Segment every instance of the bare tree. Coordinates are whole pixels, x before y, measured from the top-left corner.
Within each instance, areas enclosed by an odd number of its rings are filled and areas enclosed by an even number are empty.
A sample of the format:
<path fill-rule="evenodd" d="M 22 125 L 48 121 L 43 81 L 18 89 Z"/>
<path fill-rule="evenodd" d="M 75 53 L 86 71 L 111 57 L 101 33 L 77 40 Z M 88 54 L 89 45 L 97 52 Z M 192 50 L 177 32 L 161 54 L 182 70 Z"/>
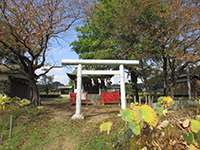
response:
<path fill-rule="evenodd" d="M 24 75 L 29 79 L 32 90 L 32 103 L 35 105 L 40 105 L 38 89 L 36 85 L 37 79 L 41 76 L 47 73 L 53 67 L 51 67 L 44 72 L 38 75 L 36 71 L 45 65 L 46 61 L 46 54 L 48 50 L 48 46 L 52 38 L 58 38 L 59 34 L 67 31 L 74 23 L 80 19 L 82 14 L 81 9 L 81 5 L 78 0 L 26 0 L 1 0 L 0 5 L 0 56 L 12 63 L 17 64 L 17 69 L 12 68 L 5 63 L 1 63 L 14 71 L 18 72 Z"/>

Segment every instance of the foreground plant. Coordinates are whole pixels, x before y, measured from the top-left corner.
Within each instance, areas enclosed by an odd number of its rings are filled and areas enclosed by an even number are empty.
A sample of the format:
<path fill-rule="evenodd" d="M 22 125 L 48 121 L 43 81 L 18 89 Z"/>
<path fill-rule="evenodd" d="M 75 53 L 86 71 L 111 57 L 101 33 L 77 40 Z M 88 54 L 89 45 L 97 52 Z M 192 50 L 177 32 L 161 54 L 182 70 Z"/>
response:
<path fill-rule="evenodd" d="M 0 111 L 10 110 L 11 109 L 19 107 L 24 107 L 30 105 L 30 101 L 27 99 L 22 99 L 15 97 L 17 98 L 12 98 L 5 95 L 0 95 Z"/>
<path fill-rule="evenodd" d="M 183 150 L 181 149 L 198 150 L 199 148 L 197 138 L 200 131 L 200 116 L 198 116 L 194 119 L 188 117 L 184 121 L 180 121 L 182 118 L 175 118 L 174 112 L 170 110 L 175 102 L 171 97 L 168 96 L 164 97 L 159 97 L 155 108 L 145 104 L 141 105 L 142 104 L 131 104 L 129 108 L 121 111 L 121 117 L 125 122 L 125 126 L 129 128 L 133 134 L 131 141 L 132 147 L 133 149 L 137 148 L 141 149 L 145 147 L 146 148 L 153 148 L 161 149 L 165 148 L 170 149 L 176 149 Z M 148 137 L 143 144 L 143 138 Z M 134 143 L 140 143 L 141 147 L 136 144 Z M 110 131 L 105 130 L 108 134 Z M 111 130 L 112 129 L 107 127 L 107 129 Z M 129 139 L 125 139 L 130 141 L 130 136 Z M 162 143 L 165 142 L 165 146 L 164 143 Z"/>
<path fill-rule="evenodd" d="M 154 109 L 150 106 L 146 104 L 144 104 L 132 103 L 129 108 L 126 109 L 121 111 L 120 113 L 122 118 L 135 135 L 140 135 L 143 128 L 147 126 L 151 129 L 155 128 L 158 124 L 159 120 L 159 114 L 163 114 L 167 112 L 167 109 L 173 105 L 174 103 L 173 99 L 171 97 L 167 96 L 165 97 L 160 97 L 156 105 L 156 109 Z"/>
<path fill-rule="evenodd" d="M 195 118 L 197 119 L 187 119 L 182 123 L 183 129 L 185 133 L 183 135 L 184 139 L 187 143 L 189 145 L 188 147 L 193 150 L 195 148 L 199 146 L 196 140 L 197 138 L 197 134 L 199 134 L 200 132 L 200 118 L 198 117 Z"/>
<path fill-rule="evenodd" d="M 156 108 L 155 108 L 157 113 L 158 113 L 159 116 L 166 115 L 168 111 L 169 108 L 173 106 L 175 102 L 174 101 L 170 96 L 161 96 L 163 97 L 159 97 L 156 104 Z"/>
<path fill-rule="evenodd" d="M 109 133 L 110 135 L 111 128 L 113 123 L 109 121 L 107 122 L 103 122 L 100 126 L 100 132 L 102 132 L 106 131 L 108 135 Z"/>
<path fill-rule="evenodd" d="M 147 125 L 151 128 L 155 128 L 158 123 L 158 117 L 156 113 L 153 108 L 152 109 L 149 105 L 143 104 L 145 105 L 133 104 L 130 107 L 130 108 L 123 110 L 121 112 L 122 119 L 128 124 L 128 126 L 132 131 L 135 135 L 139 135 L 141 134 L 141 130 L 143 129 L 145 125 Z"/>

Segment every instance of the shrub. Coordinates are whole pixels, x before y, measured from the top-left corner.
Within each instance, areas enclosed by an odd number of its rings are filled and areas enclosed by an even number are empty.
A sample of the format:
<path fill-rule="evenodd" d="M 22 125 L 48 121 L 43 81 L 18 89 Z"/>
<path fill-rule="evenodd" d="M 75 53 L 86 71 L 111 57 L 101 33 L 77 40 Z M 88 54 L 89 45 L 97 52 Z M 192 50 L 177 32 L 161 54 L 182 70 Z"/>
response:
<path fill-rule="evenodd" d="M 182 146 L 187 149 L 196 150 L 199 148 L 198 141 L 197 137 L 200 132 L 200 116 L 198 115 L 194 118 L 186 118 L 186 120 L 182 121 L 178 120 L 176 121 L 177 125 L 179 128 L 178 129 L 173 125 L 171 120 L 167 117 L 168 113 L 168 110 L 173 106 L 174 102 L 172 98 L 168 96 L 165 97 L 159 97 L 155 108 L 152 108 L 151 106 L 144 104 L 143 105 L 139 104 L 131 104 L 129 108 L 126 109 L 121 111 L 121 114 L 122 120 L 126 121 L 125 122 L 125 126 L 126 126 L 132 131 L 134 139 L 141 139 L 139 136 L 143 133 L 144 133 L 146 137 L 148 133 L 150 138 L 151 138 L 161 134 L 167 136 L 166 141 L 169 137 L 170 139 L 168 142 L 179 139 L 178 140 L 178 145 L 179 143 L 180 145 L 180 139 L 184 141 L 182 141 Z M 111 128 L 104 123 L 104 130 L 101 127 L 101 131 L 108 131 L 106 133 L 110 133 Z M 173 133 L 178 130 L 179 136 L 179 137 L 180 138 L 174 139 L 172 135 L 176 135 Z M 152 139 L 148 141 L 153 143 L 150 144 L 156 145 L 154 144 L 156 143 L 158 147 L 163 147 L 157 143 Z M 176 143 L 177 141 L 173 141 Z M 146 132 L 149 131 L 151 132 Z"/>
<path fill-rule="evenodd" d="M 0 111 L 3 111 L 13 109 L 20 107 L 24 107 L 30 105 L 30 101 L 27 99 L 22 99 L 15 97 L 16 98 L 11 98 L 5 95 L 0 95 Z"/>

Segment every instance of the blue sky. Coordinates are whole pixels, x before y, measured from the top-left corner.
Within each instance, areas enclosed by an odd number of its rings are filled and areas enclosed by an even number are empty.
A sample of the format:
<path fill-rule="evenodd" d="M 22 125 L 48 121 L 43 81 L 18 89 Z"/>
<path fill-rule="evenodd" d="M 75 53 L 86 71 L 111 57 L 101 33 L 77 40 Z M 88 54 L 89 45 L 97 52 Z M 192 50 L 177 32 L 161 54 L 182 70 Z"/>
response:
<path fill-rule="evenodd" d="M 77 39 L 77 34 L 78 34 L 73 26 L 70 30 L 65 33 L 61 34 L 59 39 L 54 40 L 56 39 L 51 40 L 51 41 L 49 45 L 49 50 L 47 53 L 47 63 L 51 65 L 61 66 L 61 60 L 64 59 L 77 59 L 79 58 L 77 54 L 73 51 L 71 45 L 70 47 L 70 43 Z M 61 68 L 56 68 L 51 70 L 48 74 L 49 75 L 53 75 L 54 77 L 54 81 L 58 81 L 64 84 L 67 84 L 68 82 L 68 78 L 66 74 L 67 72 L 71 72 L 71 69 L 69 69 L 65 67 Z M 38 72 L 41 72 L 41 70 L 38 70 Z"/>
<path fill-rule="evenodd" d="M 62 59 L 77 59 L 80 57 L 71 49 L 73 48 L 69 45 L 74 41 L 77 40 L 77 36 L 78 34 L 76 31 L 76 26 L 74 26 L 67 32 L 62 34 L 60 39 L 50 41 L 49 50 L 47 53 L 47 62 L 49 65 L 60 66 L 61 66 L 61 63 Z M 66 74 L 72 72 L 72 68 L 67 67 L 64 67 L 60 68 L 56 68 L 51 70 L 48 74 L 49 75 L 53 75 L 54 77 L 54 81 L 58 81 L 66 85 L 67 84 L 69 80 Z M 114 76 L 111 80 L 114 84 L 119 83 L 119 78 L 118 76 Z M 127 83 L 129 78 L 127 74 L 126 73 L 126 81 Z M 40 70 L 36 71 L 39 73 L 42 71 Z"/>

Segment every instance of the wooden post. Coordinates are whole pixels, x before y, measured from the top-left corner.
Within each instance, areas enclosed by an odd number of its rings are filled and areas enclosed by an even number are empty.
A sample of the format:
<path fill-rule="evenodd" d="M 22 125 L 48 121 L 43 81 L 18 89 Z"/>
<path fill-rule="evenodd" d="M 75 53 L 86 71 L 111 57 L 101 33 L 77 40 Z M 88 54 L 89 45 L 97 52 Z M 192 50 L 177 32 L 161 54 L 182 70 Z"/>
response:
<path fill-rule="evenodd" d="M 3 134 L 0 134 L 0 145 L 3 144 Z"/>
<path fill-rule="evenodd" d="M 14 116 L 10 115 L 10 120 L 9 133 L 9 138 L 10 140 L 12 136 L 12 132 L 13 122 L 13 117 Z"/>

